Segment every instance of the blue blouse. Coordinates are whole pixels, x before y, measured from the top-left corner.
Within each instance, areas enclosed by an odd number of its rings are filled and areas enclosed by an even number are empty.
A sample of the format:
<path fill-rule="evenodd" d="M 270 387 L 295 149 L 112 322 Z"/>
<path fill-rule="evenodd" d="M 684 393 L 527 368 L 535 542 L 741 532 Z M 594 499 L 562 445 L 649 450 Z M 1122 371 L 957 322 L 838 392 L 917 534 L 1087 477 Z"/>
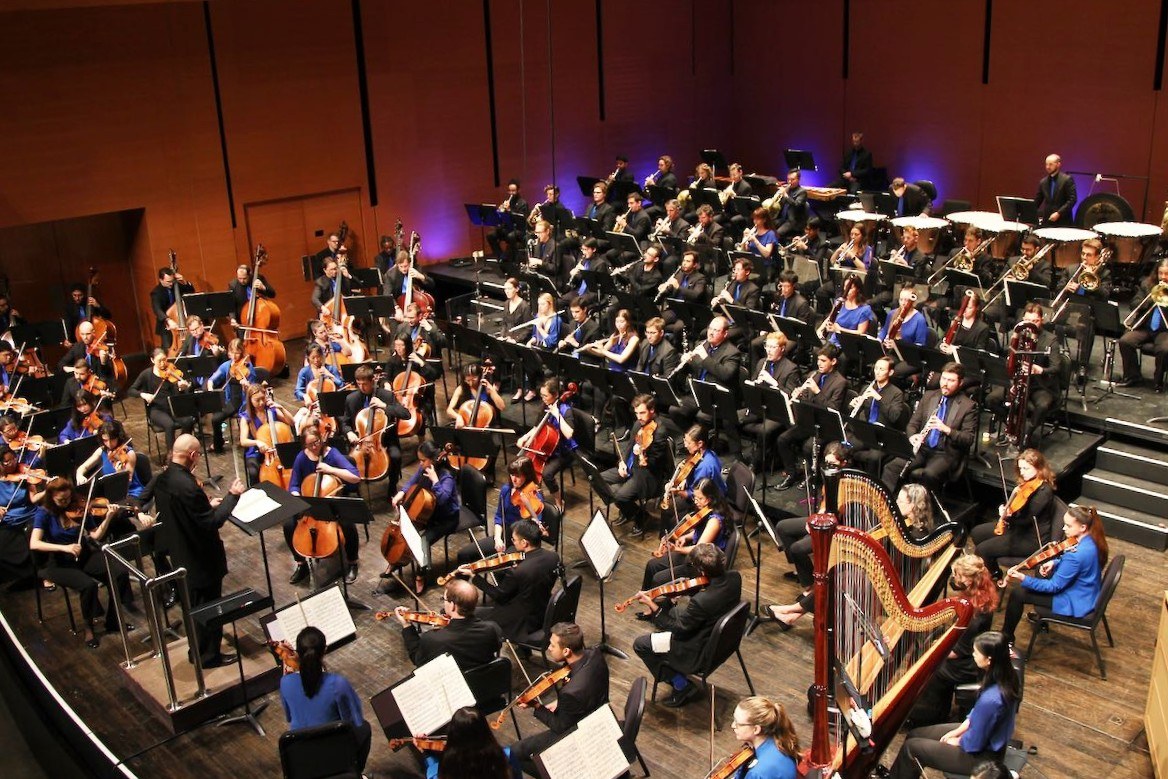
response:
<path fill-rule="evenodd" d="M 281 698 L 291 731 L 342 721 L 359 727 L 365 723 L 360 699 L 351 685 L 343 676 L 327 672 L 323 674 L 320 688 L 312 698 L 305 695 L 299 672 L 282 676 L 280 687 Z"/>
<path fill-rule="evenodd" d="M 919 346 L 926 345 L 928 329 L 925 316 L 918 312 L 902 323 L 899 339 Z M 879 338 L 882 342 L 888 335 L 893 320 L 899 309 L 891 309 L 888 313 L 879 334 Z"/>
<path fill-rule="evenodd" d="M 768 738 L 756 748 L 754 760 L 741 768 L 737 775 L 737 779 L 797 779 L 796 760 L 780 750 L 772 738 Z"/>
<path fill-rule="evenodd" d="M 861 323 L 875 320 L 871 306 L 865 303 L 850 310 L 846 305 L 841 306 L 835 322 L 843 329 L 852 330 L 858 329 Z M 831 333 L 829 340 L 836 345 L 841 345 L 837 333 Z"/>
<path fill-rule="evenodd" d="M 999 688 L 995 683 L 982 691 L 968 717 L 969 727 L 960 738 L 960 748 L 969 754 L 991 751 L 1000 753 L 1004 751 L 1013 733 L 1015 721 L 1015 706 L 1007 703 Z"/>

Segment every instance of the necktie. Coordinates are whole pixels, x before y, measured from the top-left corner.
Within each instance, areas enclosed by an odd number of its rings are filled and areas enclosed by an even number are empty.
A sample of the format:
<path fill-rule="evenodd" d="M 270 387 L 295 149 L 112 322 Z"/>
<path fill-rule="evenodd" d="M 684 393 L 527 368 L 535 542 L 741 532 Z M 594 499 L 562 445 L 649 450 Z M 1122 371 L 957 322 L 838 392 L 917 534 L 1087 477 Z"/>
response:
<path fill-rule="evenodd" d="M 596 219 L 597 206 L 595 204 L 590 207 L 588 214 L 589 219 Z"/>
<path fill-rule="evenodd" d="M 774 368 L 775 364 L 774 361 L 768 361 L 766 364 L 766 370 L 769 375 L 774 376 Z"/>
<path fill-rule="evenodd" d="M 1050 178 L 1050 196 L 1052 200 L 1055 194 L 1056 182 L 1056 178 L 1052 175 Z"/>
<path fill-rule="evenodd" d="M 681 285 L 680 285 L 682 289 L 688 288 L 689 284 L 688 283 L 689 280 L 687 275 L 682 277 Z"/>
<path fill-rule="evenodd" d="M 656 349 L 655 345 L 650 345 L 648 356 L 648 364 L 651 364 L 654 358 Z"/>
<path fill-rule="evenodd" d="M 822 389 L 825 383 L 828 374 L 823 374 L 821 373 L 818 377 L 817 381 L 820 389 Z"/>
<path fill-rule="evenodd" d="M 370 394 L 369 396 L 365 396 L 364 404 L 364 408 L 369 408 L 371 401 L 372 397 Z"/>
<path fill-rule="evenodd" d="M 737 302 L 740 296 L 741 284 L 737 283 L 735 286 L 733 297 L 734 301 Z"/>
<path fill-rule="evenodd" d="M 940 444 L 942 434 L 939 429 L 934 429 L 928 434 L 927 443 L 930 448 L 937 448 Z M 947 410 L 947 397 L 942 397 L 937 409 L 935 415 L 940 422 L 945 422 Z"/>
<path fill-rule="evenodd" d="M 335 279 L 331 282 L 331 293 L 335 296 L 336 289 L 337 283 Z"/>
<path fill-rule="evenodd" d="M 87 321 L 88 319 L 86 307 L 82 306 L 79 309 L 79 321 Z"/>
<path fill-rule="evenodd" d="M 897 216 L 904 216 L 904 197 L 900 196 L 898 199 L 897 212 Z"/>
<path fill-rule="evenodd" d="M 699 380 L 705 380 L 709 372 L 704 367 L 699 376 Z M 708 357 L 712 357 L 716 350 L 716 346 L 715 348 L 708 348 L 707 353 Z"/>
<path fill-rule="evenodd" d="M 879 399 L 872 399 L 868 418 L 868 422 L 873 424 L 877 422 L 879 411 Z"/>
<path fill-rule="evenodd" d="M 170 302 L 173 303 L 175 299 L 175 293 L 173 285 L 172 287 L 168 288 L 168 294 Z"/>
<path fill-rule="evenodd" d="M 852 152 L 849 170 L 854 173 L 857 164 L 858 154 L 857 150 Z"/>
<path fill-rule="evenodd" d="M 780 316 L 786 317 L 786 312 L 788 300 L 787 298 L 783 298 L 780 308 Z"/>

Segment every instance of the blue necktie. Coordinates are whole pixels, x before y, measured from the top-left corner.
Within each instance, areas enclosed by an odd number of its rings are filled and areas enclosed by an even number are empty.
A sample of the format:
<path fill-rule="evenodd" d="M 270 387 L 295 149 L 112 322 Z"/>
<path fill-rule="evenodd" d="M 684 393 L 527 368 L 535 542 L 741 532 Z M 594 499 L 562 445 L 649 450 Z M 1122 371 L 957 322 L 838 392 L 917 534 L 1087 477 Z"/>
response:
<path fill-rule="evenodd" d="M 780 316 L 785 317 L 786 313 L 788 299 L 783 297 L 780 309 Z"/>
<path fill-rule="evenodd" d="M 854 173 L 856 168 L 858 156 L 858 151 L 853 151 L 849 168 L 850 171 Z"/>
<path fill-rule="evenodd" d="M 1154 332 L 1159 330 L 1163 324 L 1163 318 L 1159 306 L 1156 306 L 1153 310 L 1150 325 L 1150 329 Z"/>
<path fill-rule="evenodd" d="M 246 296 L 246 300 L 251 300 L 252 294 L 252 290 L 251 286 L 248 286 L 245 290 Z"/>
<path fill-rule="evenodd" d="M 334 296 L 336 291 L 337 283 L 335 279 L 331 282 L 331 291 Z"/>
<path fill-rule="evenodd" d="M 655 355 L 656 347 L 651 345 L 649 350 L 648 359 L 648 363 L 651 364 L 653 360 Z"/>
<path fill-rule="evenodd" d="M 900 196 L 898 199 L 897 212 L 897 216 L 904 216 L 904 197 Z"/>
<path fill-rule="evenodd" d="M 689 287 L 688 280 L 689 282 L 688 276 L 683 276 L 680 287 L 684 289 Z"/>
<path fill-rule="evenodd" d="M 175 299 L 175 291 L 173 286 L 168 289 L 169 300 L 172 304 Z"/>
<path fill-rule="evenodd" d="M 587 290 L 586 281 L 581 281 L 581 282 L 577 290 L 577 295 L 584 295 Z M 580 266 L 582 271 L 589 271 L 589 263 L 585 261 L 586 262 L 581 262 Z"/>
<path fill-rule="evenodd" d="M 591 220 L 596 218 L 597 207 L 594 203 L 589 209 L 588 216 Z"/>
<path fill-rule="evenodd" d="M 1053 175 L 1050 178 L 1050 198 L 1053 200 L 1055 194 L 1056 184 L 1056 179 Z"/>
<path fill-rule="evenodd" d="M 930 448 L 937 448 L 940 444 L 942 434 L 939 429 L 934 429 L 928 434 L 927 443 Z M 947 397 L 943 396 L 935 413 L 935 415 L 940 422 L 945 422 L 947 410 Z"/>
<path fill-rule="evenodd" d="M 768 361 L 766 365 L 766 370 L 769 375 L 774 376 L 774 361 Z"/>
<path fill-rule="evenodd" d="M 879 411 L 879 399 L 872 399 L 868 418 L 868 422 L 873 424 L 877 422 Z"/>
<path fill-rule="evenodd" d="M 79 321 L 87 321 L 88 319 L 86 307 L 83 306 L 79 308 Z"/>
<path fill-rule="evenodd" d="M 708 374 L 708 370 L 704 369 L 700 373 L 699 380 L 705 380 Z M 708 350 L 707 355 L 708 357 L 712 357 L 716 350 L 715 348 Z"/>
<path fill-rule="evenodd" d="M 823 374 L 821 373 L 818 377 L 818 385 L 820 389 L 822 389 L 827 378 L 827 374 Z"/>
<path fill-rule="evenodd" d="M 740 294 L 741 284 L 739 283 L 735 285 L 735 290 L 733 296 L 734 301 L 736 302 L 739 300 Z"/>

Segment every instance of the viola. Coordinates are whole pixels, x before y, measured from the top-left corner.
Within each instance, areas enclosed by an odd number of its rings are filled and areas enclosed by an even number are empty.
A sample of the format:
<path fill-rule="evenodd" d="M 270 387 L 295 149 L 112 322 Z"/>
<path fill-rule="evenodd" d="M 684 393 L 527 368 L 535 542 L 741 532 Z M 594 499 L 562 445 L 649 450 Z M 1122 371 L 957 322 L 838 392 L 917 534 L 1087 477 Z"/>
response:
<path fill-rule="evenodd" d="M 266 644 L 282 665 L 285 674 L 299 671 L 299 660 L 297 652 L 287 641 L 282 640 L 280 641 L 267 641 Z"/>
<path fill-rule="evenodd" d="M 412 611 L 405 611 L 400 615 L 408 622 L 423 625 L 427 625 L 438 628 L 446 627 L 450 623 L 450 618 L 442 614 L 432 612 Z M 376 621 L 383 621 L 397 616 L 396 611 L 379 611 L 374 614 Z"/>
<path fill-rule="evenodd" d="M 526 446 L 520 448 L 527 452 L 535 468 L 537 481 L 542 479 L 543 471 L 548 459 L 554 454 L 562 436 L 558 426 L 551 424 L 552 415 L 550 407 L 533 430 L 531 437 Z M 573 382 L 568 384 L 566 389 L 554 403 L 558 404 L 565 403 L 578 392 L 578 384 Z"/>
<path fill-rule="evenodd" d="M 392 751 L 397 751 L 407 745 L 412 745 L 421 751 L 442 752 L 445 750 L 446 742 L 446 737 L 428 737 L 412 736 L 414 737 L 392 738 L 388 740 L 388 744 Z"/>
<path fill-rule="evenodd" d="M 1031 569 L 1059 556 L 1068 550 L 1077 546 L 1079 542 L 1079 537 L 1065 539 L 1059 542 L 1049 542 L 1016 565 L 1011 567 L 999 583 L 999 587 L 1005 588 L 1010 579 L 1010 574 L 1023 569 Z"/>
<path fill-rule="evenodd" d="M 291 426 L 281 420 L 277 412 L 272 388 L 268 386 L 266 404 L 266 421 L 256 432 L 254 439 L 266 445 L 260 470 L 260 481 L 269 482 L 287 490 L 291 480 L 291 474 L 280 462 L 276 449 L 277 444 L 295 441 Z"/>
<path fill-rule="evenodd" d="M 80 387 L 90 394 L 113 399 L 115 393 L 109 391 L 107 382 L 99 378 L 96 374 L 91 372 L 86 380 Z"/>
<path fill-rule="evenodd" d="M 506 715 L 514 706 L 533 703 L 539 699 L 541 695 L 550 690 L 561 682 L 566 682 L 570 679 L 571 669 L 567 664 L 560 668 L 543 674 L 524 690 L 519 693 L 510 703 L 499 712 L 496 718 L 490 724 L 492 729 L 497 730 L 501 727 Z"/>
<path fill-rule="evenodd" d="M 521 519 L 534 519 L 543 513 L 544 504 L 538 494 L 538 483 L 530 482 L 518 490 L 512 489 L 510 495 L 511 505 L 519 509 Z"/>
<path fill-rule="evenodd" d="M 244 349 L 254 365 L 265 368 L 270 376 L 282 372 L 286 364 L 286 349 L 279 337 L 281 310 L 275 302 L 258 294 L 259 270 L 268 257 L 263 244 L 257 244 L 251 278 L 251 291 L 249 299 L 239 311 L 238 320 L 242 325 Z"/>
<path fill-rule="evenodd" d="M 72 503 L 63 513 L 69 519 L 77 523 L 81 522 L 83 518 L 90 517 L 104 520 L 112 512 L 123 509 L 130 510 L 134 509 L 132 505 L 111 503 L 104 497 L 93 498 L 88 504 L 82 496 L 75 495 Z"/>
<path fill-rule="evenodd" d="M 246 357 L 237 361 L 233 360 L 230 365 L 228 371 L 229 378 L 234 380 L 241 384 L 247 383 L 251 374 L 251 365 Z"/>
<path fill-rule="evenodd" d="M 46 444 L 42 435 L 29 435 L 23 431 L 18 431 L 13 440 L 8 442 L 10 448 L 15 449 L 39 452 Z"/>
<path fill-rule="evenodd" d="M 498 553 L 470 563 L 465 566 L 473 573 L 483 573 L 497 570 L 515 565 L 525 559 L 525 552 L 511 552 L 507 553 Z M 454 576 L 452 574 L 438 577 L 437 584 L 442 586 Z"/>
<path fill-rule="evenodd" d="M 160 371 L 155 371 L 156 375 L 164 381 L 169 383 L 173 383 L 177 384 L 185 381 L 183 372 L 168 360 Z"/>
<path fill-rule="evenodd" d="M 1035 477 L 1016 486 L 1012 492 L 1007 503 L 1005 515 L 999 518 L 994 529 L 994 535 L 1003 535 L 1006 531 L 1009 517 L 1022 510 L 1030 498 L 1044 483 L 1041 478 Z"/>
<path fill-rule="evenodd" d="M 639 448 L 639 461 L 642 467 L 647 467 L 648 463 L 646 457 L 646 453 L 652 442 L 658 423 L 655 418 L 641 428 L 636 437 L 636 443 Z"/>
<path fill-rule="evenodd" d="M 652 599 L 665 596 L 686 594 L 693 590 L 699 589 L 708 586 L 709 580 L 705 575 L 691 578 L 680 578 L 675 580 L 644 591 L 645 595 Z M 639 599 L 636 595 L 616 605 L 615 609 L 618 613 L 623 612 L 631 605 Z"/>
<path fill-rule="evenodd" d="M 106 419 L 96 411 L 93 411 L 82 420 L 82 428 L 95 436 L 99 432 Z"/>
<path fill-rule="evenodd" d="M 739 770 L 754 759 L 755 753 L 753 746 L 746 744 L 737 751 L 722 761 L 707 774 L 705 779 L 731 779 L 736 776 Z"/>
<path fill-rule="evenodd" d="M 32 484 L 39 484 L 48 481 L 51 477 L 45 470 L 30 468 L 26 463 L 19 463 L 17 467 L 17 472 L 0 477 L 0 481 L 15 482 L 26 481 Z"/>
<path fill-rule="evenodd" d="M 711 513 L 712 509 L 708 506 L 685 516 L 667 535 L 663 537 L 658 548 L 651 554 L 655 557 L 659 558 L 663 557 L 668 553 L 670 545 L 678 542 L 691 532 Z"/>
<path fill-rule="evenodd" d="M 662 511 L 669 510 L 673 502 L 673 493 L 683 489 L 690 475 L 703 456 L 703 452 L 699 450 L 690 456 L 679 465 L 673 477 L 667 485 L 660 506 Z"/>

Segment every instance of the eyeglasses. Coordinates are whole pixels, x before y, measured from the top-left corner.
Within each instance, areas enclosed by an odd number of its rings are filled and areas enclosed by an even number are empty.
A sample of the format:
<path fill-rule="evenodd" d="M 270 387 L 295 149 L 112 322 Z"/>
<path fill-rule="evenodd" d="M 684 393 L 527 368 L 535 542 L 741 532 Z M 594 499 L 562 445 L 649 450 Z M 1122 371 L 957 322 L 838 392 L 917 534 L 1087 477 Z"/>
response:
<path fill-rule="evenodd" d="M 741 728 L 750 727 L 750 723 L 743 723 L 735 721 L 732 721 L 732 728 Z"/>

